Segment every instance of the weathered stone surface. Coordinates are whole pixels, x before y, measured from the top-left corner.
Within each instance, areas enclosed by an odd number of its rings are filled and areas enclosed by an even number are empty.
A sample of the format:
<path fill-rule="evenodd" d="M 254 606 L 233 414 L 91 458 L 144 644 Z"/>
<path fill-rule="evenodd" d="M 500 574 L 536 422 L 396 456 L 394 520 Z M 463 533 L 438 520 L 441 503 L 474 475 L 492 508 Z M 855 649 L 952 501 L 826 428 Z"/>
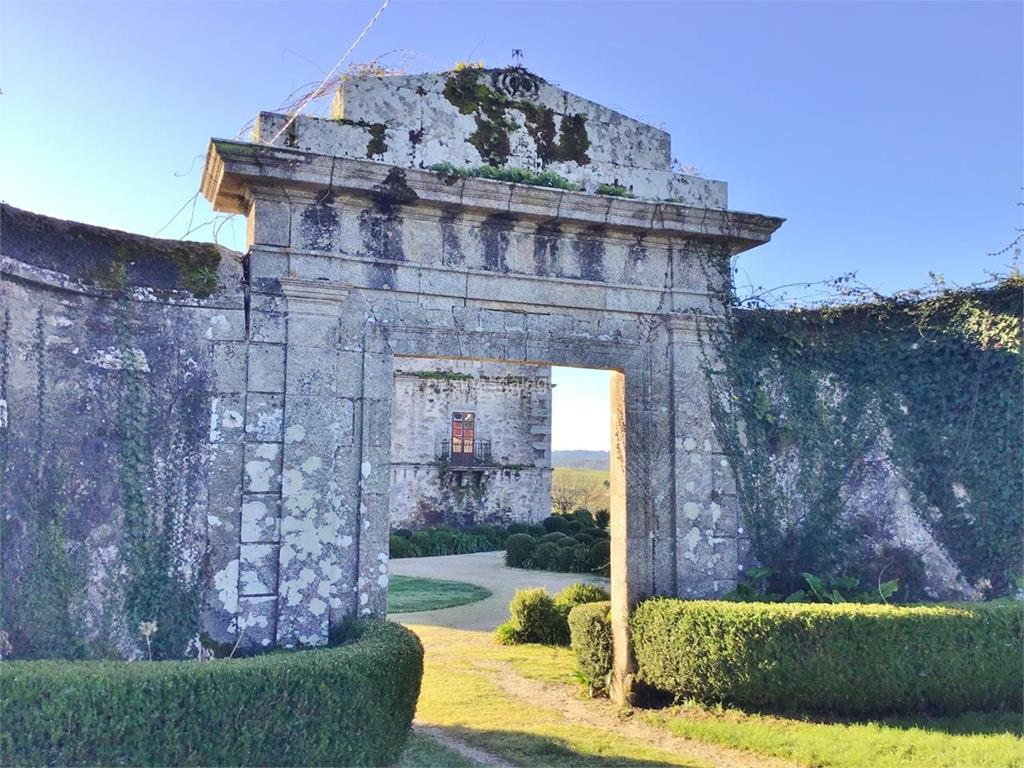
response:
<path fill-rule="evenodd" d="M 403 358 L 396 360 L 389 430 L 391 437 L 390 504 L 392 528 L 435 524 L 466 525 L 478 523 L 534 522 L 550 514 L 550 452 L 551 397 L 550 368 L 508 365 L 476 361 Z M 452 415 L 455 411 L 474 413 L 475 450 L 473 460 L 451 455 Z M 480 326 L 498 334 L 509 328 L 505 312 L 484 309 L 479 318 Z"/>
<path fill-rule="evenodd" d="M 486 164 L 555 171 L 593 192 L 599 184 L 620 184 L 639 196 L 675 200 L 716 208 L 726 208 L 726 183 L 673 172 L 669 134 L 559 88 L 520 68 L 401 76 L 348 78 L 336 96 L 333 120 L 301 117 L 288 124 L 287 116 L 262 112 L 254 128 L 254 140 L 331 156 L 370 159 L 397 166 L 426 167 L 441 163 L 470 167 Z M 496 104 L 502 104 L 500 117 L 494 109 Z"/>
<path fill-rule="evenodd" d="M 202 299 L 183 283 L 191 254 L 207 252 L 207 245 L 158 241 L 1 207 L 0 214 L 0 502 L 1 628 L 10 633 L 17 655 L 119 655 L 138 658 L 145 650 L 136 628 L 140 620 L 156 620 L 165 629 L 157 653 L 180 656 L 202 621 L 219 628 L 229 625 L 237 608 L 237 584 L 225 591 L 218 590 L 212 577 L 237 559 L 239 484 L 245 403 L 236 364 L 245 351 L 233 341 L 244 324 L 240 256 L 223 252 L 209 274 L 220 288 Z M 162 614 L 142 616 L 126 600 L 126 589 L 143 581 L 163 599 Z M 134 536 L 157 548 L 155 577 L 138 552 L 125 545 Z M 196 608 L 173 610 L 174 595 L 185 597 Z"/>
<path fill-rule="evenodd" d="M 58 232 L 44 260 L 26 246 L 24 222 L 0 231 L 3 354 L 0 372 L 0 464 L 14 533 L 3 540 L 5 583 L 24 584 L 40 511 L 66 507 L 72 531 L 104 556 L 89 559 L 88 604 L 107 604 L 102 580 L 118 570 L 126 526 L 138 517 L 141 496 L 151 520 L 170 520 L 181 584 L 198 583 L 204 602 L 199 629 L 216 642 L 256 647 L 322 644 L 344 617 L 386 612 L 389 518 L 394 494 L 423 495 L 423 464 L 451 410 L 424 402 L 423 435 L 395 427 L 404 403 L 394 374 L 408 358 L 447 358 L 541 367 L 561 364 L 613 370 L 612 569 L 617 681 L 629 672 L 626 615 L 633 602 L 654 593 L 712 596 L 734 584 L 743 544 L 727 479 L 720 476 L 693 316 L 722 315 L 721 274 L 729 256 L 767 241 L 782 220 L 725 210 L 725 185 L 672 174 L 667 134 L 631 119 L 513 71 L 483 72 L 509 117 L 507 165 L 556 170 L 592 192 L 598 183 L 623 183 L 644 201 L 467 178 L 451 184 L 422 167 L 441 160 L 464 165 L 493 161 L 477 108 L 453 90 L 449 74 L 348 83 L 341 122 L 261 115 L 258 143 L 212 142 L 202 188 L 216 209 L 249 216 L 248 286 L 236 258 L 223 258 L 211 272 L 208 250 L 147 243 L 174 264 L 142 268 L 112 256 L 105 245 L 85 254 Z M 549 387 L 501 384 L 467 393 L 465 405 L 480 409 L 492 394 L 519 397 L 520 414 L 484 426 L 503 466 L 485 470 L 503 516 L 546 505 Z M 131 654 L 131 626 L 120 616 L 112 636 L 120 652 Z M 427 446 L 412 470 L 396 476 L 395 457 Z M 76 262 L 62 267 L 61 248 Z M 153 452 L 134 455 L 148 439 Z"/>

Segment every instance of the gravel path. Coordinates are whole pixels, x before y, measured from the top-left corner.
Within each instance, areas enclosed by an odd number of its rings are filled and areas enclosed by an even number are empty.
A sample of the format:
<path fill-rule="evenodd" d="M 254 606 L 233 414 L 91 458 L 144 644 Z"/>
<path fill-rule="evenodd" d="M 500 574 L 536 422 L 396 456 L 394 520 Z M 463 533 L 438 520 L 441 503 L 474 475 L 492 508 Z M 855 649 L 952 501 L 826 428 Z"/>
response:
<path fill-rule="evenodd" d="M 390 614 L 389 619 L 403 623 L 485 631 L 491 630 L 507 619 L 509 602 L 517 589 L 543 586 L 553 593 L 573 583 L 586 582 L 609 589 L 609 579 L 583 574 L 569 574 L 513 568 L 504 565 L 504 551 L 461 555 L 396 559 L 389 562 L 390 574 L 469 582 L 486 588 L 492 592 L 492 596 L 476 603 L 434 611 Z"/>

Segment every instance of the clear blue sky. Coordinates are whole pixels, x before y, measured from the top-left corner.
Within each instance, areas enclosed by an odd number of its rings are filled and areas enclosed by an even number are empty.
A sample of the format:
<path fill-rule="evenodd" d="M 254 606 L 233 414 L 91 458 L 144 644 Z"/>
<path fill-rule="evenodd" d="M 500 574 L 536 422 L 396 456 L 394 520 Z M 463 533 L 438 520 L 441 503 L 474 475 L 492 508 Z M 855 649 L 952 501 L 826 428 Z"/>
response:
<path fill-rule="evenodd" d="M 987 256 L 1013 239 L 1022 223 L 1024 104 L 1021 2 L 588 3 L 433 3 L 394 0 L 350 60 L 364 61 L 397 48 L 414 52 L 410 71 L 442 69 L 467 58 L 496 66 L 511 63 L 511 49 L 522 48 L 528 68 L 565 88 L 670 130 L 677 159 L 730 184 L 730 207 L 787 217 L 772 243 L 742 258 L 739 265 L 752 283 L 765 286 L 820 279 L 855 269 L 866 283 L 887 290 L 923 285 L 934 270 L 954 282 L 971 283 L 1005 267 L 1010 257 Z M 291 91 L 328 71 L 380 4 L 375 2 L 132 2 L 16 3 L 0 0 L 0 197 L 10 204 L 54 215 L 153 235 L 195 191 L 209 137 L 234 135 L 258 110 L 276 108 Z M 555 424 L 557 448 L 589 447 L 602 438 L 589 433 L 597 401 L 586 401 L 582 418 Z M 570 375 L 555 392 L 568 393 L 575 380 L 582 398 L 607 389 Z M 244 225 L 239 221 L 234 242 L 224 230 L 223 244 L 244 249 Z M 181 235 L 187 222 L 180 218 L 163 235 Z M 203 201 L 196 214 L 201 222 L 211 213 Z"/>

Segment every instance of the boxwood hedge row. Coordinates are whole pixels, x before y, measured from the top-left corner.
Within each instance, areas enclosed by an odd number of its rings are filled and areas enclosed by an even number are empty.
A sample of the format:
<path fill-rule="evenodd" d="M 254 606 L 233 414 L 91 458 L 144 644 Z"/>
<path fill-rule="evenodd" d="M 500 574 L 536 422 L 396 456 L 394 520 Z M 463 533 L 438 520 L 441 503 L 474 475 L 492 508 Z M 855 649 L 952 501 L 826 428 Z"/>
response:
<path fill-rule="evenodd" d="M 848 604 L 776 604 L 652 599 L 639 605 L 630 620 L 638 679 L 677 696 L 709 703 L 729 703 L 748 708 L 853 715 L 892 713 L 956 713 L 970 710 L 1021 709 L 1024 681 L 1021 664 L 1024 611 L 1021 606 L 928 606 L 906 607 Z"/>
<path fill-rule="evenodd" d="M 778 604 L 652 599 L 639 604 L 630 621 L 638 680 L 683 699 L 693 699 L 708 704 L 726 703 L 750 709 L 852 716 L 898 713 L 952 714 L 972 710 L 1021 709 L 1024 683 L 1020 654 L 1024 640 L 1024 607 L 1017 605 L 973 605 L 905 607 L 847 604 Z M 593 690 L 600 690 L 611 668 L 611 631 L 606 604 L 595 603 L 574 608 L 569 617 L 571 641 L 581 675 L 589 680 Z"/>
<path fill-rule="evenodd" d="M 0 668 L 0 765 L 239 765 L 393 765 L 405 747 L 420 688 L 424 653 L 417 637 L 398 625 L 380 621 L 360 622 L 355 642 L 331 648 L 275 652 L 251 658 L 207 661 L 119 662 L 4 661 Z"/>

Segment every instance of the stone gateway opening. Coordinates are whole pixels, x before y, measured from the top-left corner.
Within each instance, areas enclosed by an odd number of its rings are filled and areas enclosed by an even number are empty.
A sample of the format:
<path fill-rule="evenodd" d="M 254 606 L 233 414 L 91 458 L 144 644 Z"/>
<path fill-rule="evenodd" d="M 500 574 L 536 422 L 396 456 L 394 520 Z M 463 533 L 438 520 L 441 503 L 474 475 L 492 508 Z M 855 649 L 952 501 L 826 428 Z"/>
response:
<path fill-rule="evenodd" d="M 245 446 L 251 462 L 279 463 L 283 483 L 260 489 L 268 508 L 280 508 L 280 541 L 258 552 L 279 564 L 276 588 L 266 595 L 238 594 L 238 615 L 266 612 L 266 643 L 324 643 L 332 623 L 350 614 L 383 614 L 386 606 L 389 517 L 391 510 L 395 376 L 411 359 L 446 358 L 526 366 L 574 366 L 613 369 L 614 417 L 611 475 L 613 620 L 620 650 L 630 605 L 650 594 L 711 596 L 734 586 L 738 562 L 737 505 L 711 425 L 699 329 L 724 315 L 729 258 L 768 239 L 781 220 L 726 210 L 724 183 L 673 174 L 667 134 L 533 78 L 535 87 L 508 100 L 509 153 L 498 161 L 479 152 L 484 116 L 465 121 L 471 94 L 463 79 L 499 94 L 509 79 L 483 72 L 353 79 L 338 98 L 339 121 L 261 114 L 252 144 L 213 140 L 202 187 L 217 209 L 249 216 L 250 333 L 244 347 L 251 382 L 283 401 L 284 438 L 280 447 Z M 470 484 L 489 429 L 468 402 L 452 418 L 446 451 L 460 487 Z M 558 106 L 586 153 L 550 153 L 530 134 L 529 109 L 518 103 Z M 566 180 L 560 187 L 536 186 L 530 173 L 475 179 L 477 167 L 534 169 L 539 166 Z M 259 567 L 243 544 L 238 568 Z M 231 626 L 233 605 L 221 603 L 223 627 Z M 228 568 L 235 552 L 226 546 L 219 559 Z M 424 131 L 416 144 L 406 144 L 412 128 Z M 616 669 L 627 675 L 628 659 L 621 657 Z M 381 124 L 381 142 L 366 127 Z M 365 148 L 372 138 L 377 150 L 369 160 Z"/>
<path fill-rule="evenodd" d="M 62 465 L 47 475 L 72 485 L 63 496 L 110 513 L 89 523 L 89 548 L 108 560 L 90 565 L 89 588 L 101 591 L 107 573 L 125 572 L 130 596 L 124 617 L 91 616 L 85 637 L 148 619 L 149 604 L 197 617 L 189 626 L 208 643 L 252 648 L 324 644 L 346 617 L 386 614 L 391 514 L 419 520 L 432 512 L 417 489 L 426 464 L 447 464 L 446 492 L 468 494 L 502 463 L 550 480 L 550 460 L 536 444 L 520 454 L 499 454 L 500 433 L 514 419 L 529 428 L 550 419 L 550 365 L 613 370 L 610 500 L 616 672 L 627 683 L 626 617 L 632 604 L 648 595 L 714 596 L 734 587 L 743 546 L 733 474 L 712 429 L 708 377 L 715 369 L 700 335 L 726 316 L 731 257 L 768 241 L 781 219 L 727 210 L 726 183 L 674 173 L 668 134 L 515 69 L 346 79 L 332 119 L 262 113 L 250 141 L 211 141 L 201 189 L 217 211 L 244 214 L 248 222 L 248 252 L 240 257 L 206 246 L 100 241 L 52 227 L 49 247 L 65 255 L 58 260 L 30 243 L 40 226 L 4 208 L 4 295 L 16 310 L 4 314 L 4 337 L 33 350 L 34 373 L 18 362 L 14 380 L 27 383 L 3 392 L 5 480 L 25 500 L 46 452 L 39 441 L 67 418 L 80 390 L 120 393 L 77 423 L 95 426 L 64 453 L 101 449 L 112 458 L 87 482 Z M 502 412 L 482 389 L 448 411 L 408 419 L 410 408 L 426 408 L 418 390 L 443 383 L 453 389 L 469 375 L 524 397 L 519 415 Z M 149 555 L 123 543 L 145 540 L 174 560 L 148 571 Z M 456 361 L 441 375 L 422 365 Z M 443 422 L 438 435 L 422 433 L 429 420 Z M 86 372 L 73 380 L 62 374 L 71 364 Z M 92 249 L 71 265 L 67 252 Z M 509 478 L 507 496 L 522 493 Z"/>

